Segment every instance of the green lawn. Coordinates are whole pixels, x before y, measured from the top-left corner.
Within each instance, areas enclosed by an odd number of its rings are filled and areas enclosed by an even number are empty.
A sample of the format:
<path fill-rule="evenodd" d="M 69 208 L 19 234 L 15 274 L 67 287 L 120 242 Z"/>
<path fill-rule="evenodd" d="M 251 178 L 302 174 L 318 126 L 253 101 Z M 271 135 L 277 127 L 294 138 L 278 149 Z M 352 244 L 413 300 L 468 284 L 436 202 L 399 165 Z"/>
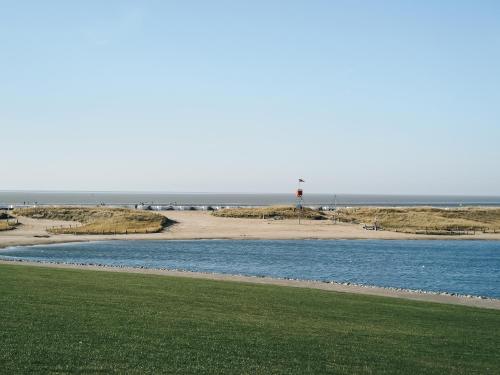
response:
<path fill-rule="evenodd" d="M 294 288 L 133 274 L 53 269 L 14 265 L 0 265 L 0 372 L 5 374 L 24 373 L 115 373 L 306 374 L 334 373 L 339 374 L 500 374 L 500 311 L 462 307 Z"/>

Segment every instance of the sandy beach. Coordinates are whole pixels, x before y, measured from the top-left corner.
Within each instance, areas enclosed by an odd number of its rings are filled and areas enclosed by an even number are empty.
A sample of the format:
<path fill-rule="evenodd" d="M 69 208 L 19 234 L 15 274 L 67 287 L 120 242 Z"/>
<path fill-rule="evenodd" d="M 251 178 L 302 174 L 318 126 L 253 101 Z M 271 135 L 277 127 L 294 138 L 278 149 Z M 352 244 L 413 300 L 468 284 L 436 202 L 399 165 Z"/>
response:
<path fill-rule="evenodd" d="M 274 239 L 278 240 L 295 239 L 377 239 L 396 240 L 441 239 L 464 240 L 478 239 L 489 240 L 500 240 L 500 233 L 492 234 L 477 233 L 473 235 L 454 236 L 409 234 L 386 231 L 372 231 L 363 229 L 361 225 L 340 223 L 335 224 L 330 221 L 303 220 L 300 225 L 294 220 L 245 219 L 216 217 L 205 211 L 165 211 L 161 213 L 178 223 L 159 233 L 145 234 L 111 235 L 91 235 L 53 234 L 47 233 L 46 228 L 60 225 L 67 226 L 76 224 L 71 222 L 35 219 L 20 217 L 21 226 L 14 230 L 0 232 L 0 248 L 12 246 L 103 240 L 136 240 L 140 239 L 161 240 L 214 239 Z"/>

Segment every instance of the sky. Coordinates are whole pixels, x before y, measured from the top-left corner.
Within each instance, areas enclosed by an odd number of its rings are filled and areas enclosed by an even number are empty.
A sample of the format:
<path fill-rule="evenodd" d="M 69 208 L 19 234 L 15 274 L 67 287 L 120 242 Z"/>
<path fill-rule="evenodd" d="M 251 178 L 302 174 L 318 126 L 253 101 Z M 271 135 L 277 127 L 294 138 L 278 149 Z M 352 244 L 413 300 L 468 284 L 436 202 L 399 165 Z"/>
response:
<path fill-rule="evenodd" d="M 0 141 L 3 159 L 0 163 L 0 190 L 59 190 L 199 192 L 290 192 L 300 177 L 306 180 L 305 191 L 321 193 L 500 195 L 500 1 L 355 1 L 316 0 L 188 1 L 0 1 Z"/>

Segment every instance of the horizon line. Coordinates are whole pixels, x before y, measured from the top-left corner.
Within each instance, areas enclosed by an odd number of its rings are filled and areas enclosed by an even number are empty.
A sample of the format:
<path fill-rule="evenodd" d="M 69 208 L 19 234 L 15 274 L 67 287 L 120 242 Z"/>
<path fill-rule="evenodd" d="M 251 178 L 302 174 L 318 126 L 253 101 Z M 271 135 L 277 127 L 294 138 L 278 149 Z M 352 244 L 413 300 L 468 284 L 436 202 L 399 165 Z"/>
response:
<path fill-rule="evenodd" d="M 294 192 L 228 192 L 221 191 L 213 192 L 208 191 L 206 192 L 181 191 L 135 190 L 61 190 L 43 189 L 39 190 L 31 189 L 0 189 L 0 193 L 71 193 L 75 194 L 80 193 L 94 193 L 117 194 L 195 194 L 203 195 L 201 194 L 214 195 L 220 194 L 243 195 L 293 195 Z M 489 197 L 500 198 L 500 195 L 484 194 L 461 194 L 453 193 L 449 194 L 415 193 L 349 193 L 311 192 L 306 195 L 322 195 L 343 196 L 347 195 L 360 196 L 412 196 L 457 197 Z"/>

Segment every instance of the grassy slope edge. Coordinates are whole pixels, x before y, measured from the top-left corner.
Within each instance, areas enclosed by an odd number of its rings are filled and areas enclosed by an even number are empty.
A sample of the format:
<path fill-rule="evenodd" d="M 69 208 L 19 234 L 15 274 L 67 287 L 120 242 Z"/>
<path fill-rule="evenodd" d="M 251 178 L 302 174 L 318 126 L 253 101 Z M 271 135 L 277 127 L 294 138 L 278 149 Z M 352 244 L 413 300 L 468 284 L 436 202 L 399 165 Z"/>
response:
<path fill-rule="evenodd" d="M 0 367 L 7 373 L 103 373 L 312 374 L 500 374 L 500 330 L 500 311 L 285 287 L 146 275 L 43 268 L 15 265 L 0 265 L 0 343 Z"/>

